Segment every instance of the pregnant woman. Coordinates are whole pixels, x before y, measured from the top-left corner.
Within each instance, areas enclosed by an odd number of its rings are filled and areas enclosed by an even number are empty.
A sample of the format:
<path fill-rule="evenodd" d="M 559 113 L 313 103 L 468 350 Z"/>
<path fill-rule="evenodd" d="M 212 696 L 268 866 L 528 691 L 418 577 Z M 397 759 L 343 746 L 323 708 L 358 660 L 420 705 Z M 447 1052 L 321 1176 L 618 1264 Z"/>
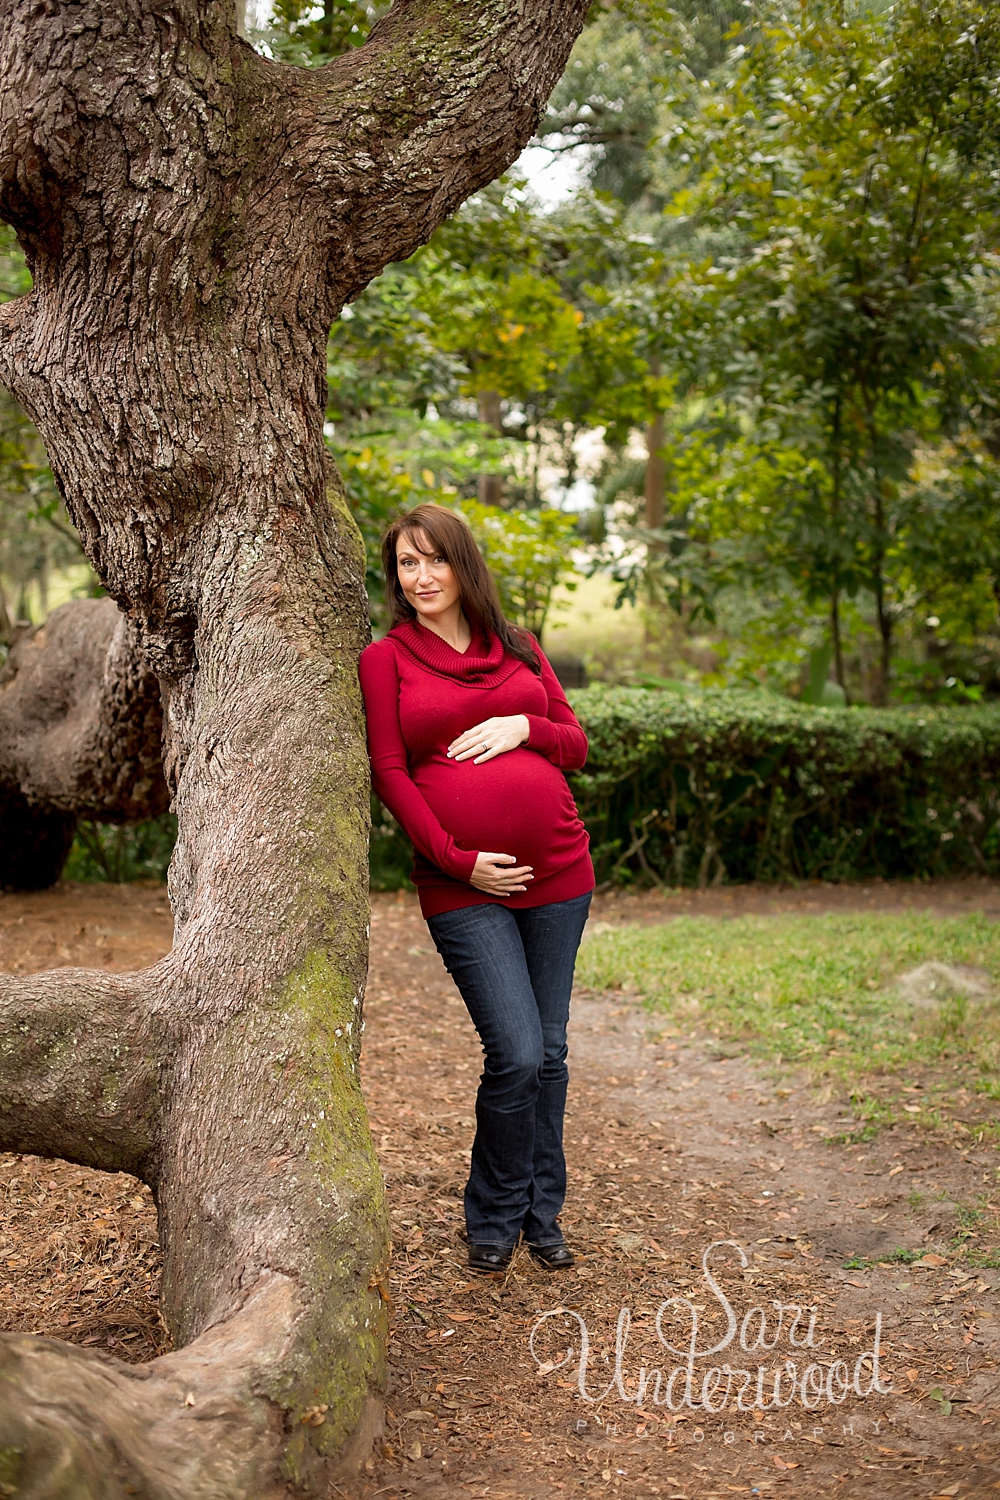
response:
<path fill-rule="evenodd" d="M 575 1263 L 558 1223 L 567 1184 L 562 1138 L 568 1076 L 566 1036 L 574 963 L 595 885 L 587 838 L 563 772 L 584 765 L 588 742 L 535 638 L 504 620 L 494 581 L 464 519 L 446 508 L 421 504 L 388 528 L 381 550 L 393 628 L 363 653 L 360 666 L 375 791 L 409 836 L 416 850 L 413 876 L 431 935 L 461 993 L 484 1046 L 485 1062 L 476 1103 L 477 1126 L 465 1199 L 470 1268 L 491 1272 L 504 1271 L 522 1234 L 536 1262 L 555 1271 Z"/>

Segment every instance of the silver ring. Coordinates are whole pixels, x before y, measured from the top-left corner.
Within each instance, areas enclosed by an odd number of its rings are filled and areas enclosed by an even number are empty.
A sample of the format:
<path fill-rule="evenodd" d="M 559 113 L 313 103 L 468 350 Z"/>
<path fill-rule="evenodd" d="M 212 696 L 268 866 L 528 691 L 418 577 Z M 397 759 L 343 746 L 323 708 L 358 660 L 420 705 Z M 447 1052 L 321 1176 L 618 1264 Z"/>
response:
<path fill-rule="evenodd" d="M 491 747 L 485 742 L 480 742 L 484 751 L 489 751 Z"/>

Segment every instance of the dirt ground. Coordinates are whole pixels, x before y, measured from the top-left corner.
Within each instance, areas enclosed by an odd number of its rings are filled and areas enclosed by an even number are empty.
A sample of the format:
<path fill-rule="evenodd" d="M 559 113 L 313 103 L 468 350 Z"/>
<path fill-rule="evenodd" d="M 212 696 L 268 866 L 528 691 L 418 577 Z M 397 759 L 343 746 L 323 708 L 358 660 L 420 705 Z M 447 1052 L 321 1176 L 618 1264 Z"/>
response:
<path fill-rule="evenodd" d="M 1000 1330 L 997 1319 L 1000 1270 L 975 1268 L 1000 1241 L 1000 1156 L 976 1138 L 1000 1103 L 971 1096 L 965 1121 L 936 1133 L 914 1123 L 853 1145 L 850 1099 L 815 1094 L 797 1074 L 780 1075 L 711 1042 L 679 1033 L 624 997 L 578 992 L 574 1003 L 567 1147 L 571 1181 L 563 1224 L 579 1258 L 576 1270 L 552 1276 L 520 1252 L 505 1278 L 473 1277 L 465 1267 L 461 1206 L 480 1054 L 474 1031 L 409 896 L 373 898 L 372 953 L 363 1077 L 392 1214 L 394 1317 L 385 1439 L 366 1474 L 341 1492 L 351 1500 L 414 1496 L 437 1500 L 659 1495 L 697 1500 L 734 1495 L 871 1497 L 1000 1496 Z M 148 1192 L 133 1179 L 30 1158 L 0 1157 L 0 1327 L 96 1344 L 112 1358 L 147 1359 L 168 1345 L 157 1311 L 156 1218 Z M 66 886 L 32 896 L 0 896 L 0 966 L 20 973 L 69 963 L 124 969 L 150 962 L 168 947 L 171 917 L 161 888 Z M 659 922 L 683 912 L 715 916 L 856 909 L 1000 912 L 1000 882 L 976 881 L 602 896 L 593 917 L 604 922 Z M 690 1404 L 685 1393 L 685 1352 L 693 1315 L 699 1318 Z M 581 1393 L 577 1367 L 584 1328 L 590 1355 Z M 921 1253 L 914 1265 L 883 1259 L 899 1248 Z M 870 1388 L 876 1336 L 880 1390 Z"/>

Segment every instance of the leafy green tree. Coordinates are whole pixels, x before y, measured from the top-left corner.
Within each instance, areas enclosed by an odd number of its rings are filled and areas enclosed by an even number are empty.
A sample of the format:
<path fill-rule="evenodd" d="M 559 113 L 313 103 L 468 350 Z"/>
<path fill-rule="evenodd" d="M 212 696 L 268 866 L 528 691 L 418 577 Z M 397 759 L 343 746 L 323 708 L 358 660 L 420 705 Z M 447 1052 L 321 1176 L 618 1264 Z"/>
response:
<path fill-rule="evenodd" d="M 485 427 L 481 437 L 496 459 L 495 437 L 515 440 L 503 452 L 505 503 L 539 504 L 539 461 L 560 397 L 566 368 L 576 358 L 582 314 L 563 290 L 544 230 L 515 180 L 481 194 L 406 264 L 390 267 L 347 311 L 332 332 L 330 344 L 331 414 L 340 435 L 399 432 L 433 412 L 453 423 L 463 445 L 468 435 L 462 424 L 479 419 Z"/>
<path fill-rule="evenodd" d="M 509 511 L 470 500 L 461 503 L 458 508 L 469 522 L 499 586 L 504 611 L 508 618 L 541 638 L 556 586 L 561 583 L 571 591 L 577 586 L 572 580 L 574 568 L 571 552 L 576 533 L 576 516 L 550 508 Z"/>
<path fill-rule="evenodd" d="M 251 33 L 251 39 L 274 57 L 302 66 L 319 67 L 336 57 L 363 45 L 373 22 L 390 7 L 375 0 L 322 0 L 319 6 L 311 0 L 273 0 L 269 24 Z"/>
<path fill-rule="evenodd" d="M 650 28 L 616 8 L 603 11 L 578 39 L 565 74 L 552 97 L 538 133 L 540 142 L 555 155 L 572 154 L 590 186 L 629 205 L 641 201 L 649 190 L 653 171 L 648 148 L 655 134 L 660 96 L 661 49 L 651 45 Z"/>
<path fill-rule="evenodd" d="M 741 411 L 762 463 L 780 466 L 782 449 L 794 448 L 823 466 L 806 484 L 752 486 L 749 502 L 766 495 L 770 554 L 779 533 L 785 540 L 787 569 L 799 575 L 806 598 L 827 597 L 840 682 L 844 678 L 839 623 L 841 599 L 867 589 L 873 598 L 881 646 L 874 700 L 884 702 L 889 690 L 894 625 L 903 607 L 899 562 L 915 499 L 909 475 L 916 450 L 991 414 L 996 365 L 992 334 L 995 321 L 998 109 L 993 84 L 1000 58 L 1000 17 L 964 0 L 949 0 L 932 10 L 910 0 L 880 15 L 849 18 L 816 3 L 764 26 L 743 52 L 730 87 L 708 91 L 699 114 L 679 124 L 671 146 L 699 160 L 698 184 L 677 194 L 670 211 L 717 228 L 734 225 L 740 240 L 726 256 L 685 266 L 670 294 L 700 313 L 704 338 L 697 378 Z"/>
<path fill-rule="evenodd" d="M 902 672 L 901 693 L 943 700 L 977 698 L 983 685 L 996 692 L 998 675 L 995 660 L 985 651 L 1000 608 L 1000 465 L 983 442 L 966 433 L 960 440 L 919 456 L 912 477 L 912 512 L 899 550 L 903 581 L 913 600 L 913 614 L 923 639 L 926 668 L 922 674 L 916 662 Z"/>
<path fill-rule="evenodd" d="M 660 0 L 625 0 L 595 8 L 594 19 L 578 40 L 563 77 L 553 95 L 538 133 L 540 143 L 555 155 L 570 154 L 579 165 L 583 181 L 592 189 L 612 197 L 646 218 L 664 206 L 664 172 L 653 148 L 661 132 L 664 111 L 687 93 L 689 85 L 714 76 L 725 64 L 728 50 L 726 35 L 735 22 L 747 16 L 741 0 L 715 0 L 707 5 L 686 0 L 671 6 Z M 649 224 L 647 230 L 656 235 L 656 225 Z"/>

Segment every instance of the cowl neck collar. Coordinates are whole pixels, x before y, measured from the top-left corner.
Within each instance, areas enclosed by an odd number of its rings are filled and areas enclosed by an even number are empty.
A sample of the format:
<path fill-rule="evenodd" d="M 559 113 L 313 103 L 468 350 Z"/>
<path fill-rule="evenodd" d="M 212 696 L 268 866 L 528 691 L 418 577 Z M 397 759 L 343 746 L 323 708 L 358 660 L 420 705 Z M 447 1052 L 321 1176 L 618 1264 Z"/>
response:
<path fill-rule="evenodd" d="M 469 686 L 495 686 L 507 678 L 520 664 L 517 659 L 507 655 L 498 636 L 490 635 L 488 641 L 480 635 L 475 636 L 466 652 L 458 652 L 434 632 L 414 622 L 403 622 L 393 627 L 388 636 L 424 667 L 435 674 Z"/>

